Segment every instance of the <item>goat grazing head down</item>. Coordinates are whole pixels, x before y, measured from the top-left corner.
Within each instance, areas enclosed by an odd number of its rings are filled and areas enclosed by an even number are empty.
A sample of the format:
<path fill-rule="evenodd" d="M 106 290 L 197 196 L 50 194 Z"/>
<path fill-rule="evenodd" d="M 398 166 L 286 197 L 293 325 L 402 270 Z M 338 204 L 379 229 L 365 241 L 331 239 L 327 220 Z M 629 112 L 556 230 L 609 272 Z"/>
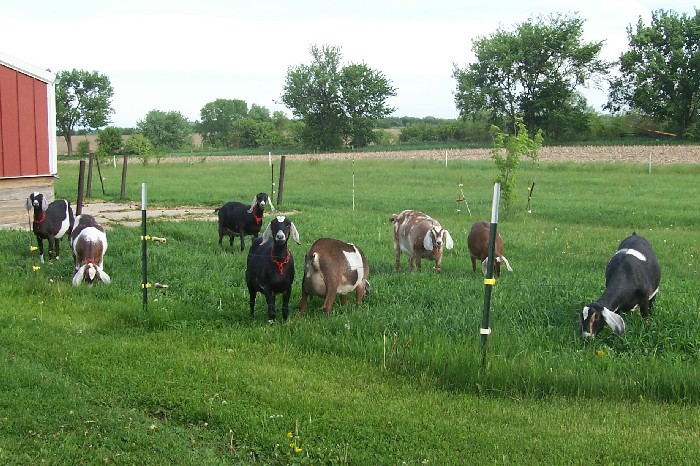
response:
<path fill-rule="evenodd" d="M 108 284 L 111 282 L 111 278 L 104 270 L 104 254 L 107 249 L 107 238 L 104 228 L 91 215 L 83 214 L 76 217 L 76 224 L 71 235 L 71 246 L 73 253 L 75 272 L 72 282 L 75 287 L 84 281 L 90 285 L 92 285 L 98 277 L 103 283 Z"/>
<path fill-rule="evenodd" d="M 644 319 L 648 318 L 659 290 L 660 276 L 660 268 L 656 257 L 647 240 L 634 233 L 622 241 L 617 250 L 607 264 L 606 269 L 606 288 L 600 298 L 584 307 L 579 319 L 579 327 L 584 337 L 591 337 L 597 335 L 607 323 L 614 333 L 621 334 L 625 333 L 625 323 L 620 313 L 630 311 L 638 305 L 641 314 Z"/>
<path fill-rule="evenodd" d="M 436 272 L 440 272 L 444 249 L 451 249 L 455 246 L 448 231 L 442 227 L 438 221 L 421 212 L 413 210 L 405 210 L 399 214 L 394 214 L 389 218 L 393 225 L 393 230 L 395 261 L 395 270 L 399 271 L 401 252 L 409 256 L 409 271 L 413 271 L 414 263 L 418 271 L 421 271 L 421 259 L 425 258 L 436 261 Z"/>
<path fill-rule="evenodd" d="M 487 271 L 488 253 L 490 229 L 490 225 L 487 221 L 480 220 L 473 224 L 468 235 L 467 241 L 473 272 L 476 272 L 476 260 L 481 261 L 483 274 L 486 275 Z M 500 276 L 501 264 L 505 264 L 508 271 L 513 271 L 508 261 L 503 254 L 503 241 L 498 231 L 496 237 L 494 265 L 494 273 L 496 277 Z"/>
<path fill-rule="evenodd" d="M 304 316 L 308 296 L 319 296 L 324 298 L 323 310 L 326 314 L 330 314 L 336 295 L 340 295 L 342 305 L 347 305 L 347 294 L 355 290 L 356 296 L 356 305 L 360 305 L 364 296 L 369 292 L 369 283 L 367 279 L 369 272 L 369 267 L 365 256 L 361 249 L 353 244 L 330 238 L 321 238 L 314 242 L 305 258 L 304 275 L 302 283 L 302 296 L 300 304 L 300 314 Z"/>
<path fill-rule="evenodd" d="M 54 254 L 57 261 L 59 259 L 60 247 L 60 240 L 66 233 L 70 234 L 74 221 L 74 214 L 69 202 L 66 200 L 55 200 L 49 204 L 43 194 L 34 192 L 27 198 L 26 205 L 27 210 L 33 210 L 33 215 L 32 230 L 36 237 L 40 255 L 40 261 L 44 263 L 44 256 L 43 239 L 48 239 L 48 250 L 49 258 Z"/>
<path fill-rule="evenodd" d="M 276 307 L 275 298 L 276 294 L 283 294 L 282 309 L 283 320 L 287 319 L 289 312 L 289 304 L 294 276 L 294 259 L 287 246 L 290 237 L 298 244 L 300 244 L 298 232 L 293 222 L 284 216 L 278 216 L 269 223 L 261 238 L 254 239 L 247 258 L 246 281 L 249 292 L 250 313 L 253 318 L 257 292 L 263 293 L 266 299 L 268 310 L 268 321 L 273 324 L 276 314 Z"/>
<path fill-rule="evenodd" d="M 244 238 L 247 234 L 257 238 L 262 227 L 262 222 L 264 213 L 265 205 L 269 203 L 271 210 L 275 211 L 267 193 L 262 192 L 254 196 L 252 201 L 249 205 L 239 202 L 233 201 L 225 203 L 222 207 L 215 209 L 214 212 L 218 214 L 219 243 L 221 245 L 224 236 L 229 236 L 229 243 L 233 247 L 234 236 L 240 237 L 240 250 L 243 251 L 245 246 Z"/>

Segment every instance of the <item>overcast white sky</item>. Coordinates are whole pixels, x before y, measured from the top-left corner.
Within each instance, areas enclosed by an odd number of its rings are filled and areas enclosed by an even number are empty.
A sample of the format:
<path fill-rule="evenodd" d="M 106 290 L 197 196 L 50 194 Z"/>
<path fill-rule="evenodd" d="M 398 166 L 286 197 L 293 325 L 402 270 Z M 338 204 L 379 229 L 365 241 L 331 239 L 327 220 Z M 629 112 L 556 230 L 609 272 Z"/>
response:
<path fill-rule="evenodd" d="M 695 1 L 612 0 L 579 2 L 502 0 L 498 2 L 459 0 L 351 0 L 340 2 L 329 0 L 154 0 L 0 0 L 0 51 L 52 72 L 76 69 L 97 71 L 108 76 L 114 89 L 112 123 L 117 126 L 132 127 L 151 110 L 178 111 L 194 122 L 205 104 L 219 98 L 243 100 L 292 115 L 279 101 L 288 67 L 310 63 L 310 44 L 340 46 L 344 64 L 364 62 L 390 79 L 398 94 L 388 101 L 398 116 L 457 118 L 453 95 L 456 83 L 452 77 L 453 65 L 464 67 L 472 60 L 472 41 L 479 36 L 488 36 L 500 27 L 509 30 L 516 24 L 541 15 L 576 13 L 583 20 L 585 41 L 605 41 L 601 58 L 615 61 L 627 48 L 626 27 L 641 18 L 648 25 L 653 10 L 664 9 L 694 15 Z M 605 102 L 605 91 L 583 90 L 591 105 L 599 111 Z"/>

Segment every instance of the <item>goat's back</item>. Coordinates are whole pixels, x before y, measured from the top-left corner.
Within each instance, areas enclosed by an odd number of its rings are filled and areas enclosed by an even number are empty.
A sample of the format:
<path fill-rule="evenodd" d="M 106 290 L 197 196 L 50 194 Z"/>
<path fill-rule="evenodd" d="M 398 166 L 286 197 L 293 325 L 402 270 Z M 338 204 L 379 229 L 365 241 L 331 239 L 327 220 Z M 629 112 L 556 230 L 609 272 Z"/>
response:
<path fill-rule="evenodd" d="M 490 229 L 490 223 L 483 220 L 480 220 L 475 222 L 470 230 L 467 240 L 468 249 L 471 256 L 483 261 L 488 255 L 488 249 Z M 502 254 L 502 240 L 500 235 L 497 231 L 496 240 L 495 251 L 497 255 Z"/>
<path fill-rule="evenodd" d="M 658 288 L 660 281 L 660 268 L 657 258 L 648 241 L 635 233 L 621 241 L 616 252 L 608 262 L 606 269 L 606 287 L 630 287 L 648 293 Z"/>

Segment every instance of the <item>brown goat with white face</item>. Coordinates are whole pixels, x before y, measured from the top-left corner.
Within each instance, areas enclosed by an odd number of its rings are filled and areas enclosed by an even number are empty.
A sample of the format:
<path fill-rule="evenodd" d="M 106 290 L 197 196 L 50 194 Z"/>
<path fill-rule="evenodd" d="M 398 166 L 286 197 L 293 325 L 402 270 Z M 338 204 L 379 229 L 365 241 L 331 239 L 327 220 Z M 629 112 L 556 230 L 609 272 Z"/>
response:
<path fill-rule="evenodd" d="M 340 295 L 341 303 L 347 305 L 347 295 L 354 290 L 356 294 L 356 304 L 360 306 L 364 295 L 369 292 L 369 283 L 367 279 L 369 272 L 369 267 L 365 256 L 361 249 L 353 244 L 330 238 L 321 238 L 314 242 L 305 258 L 304 275 L 302 283 L 302 296 L 300 304 L 300 314 L 304 315 L 307 302 L 309 296 L 319 296 L 324 298 L 323 310 L 326 314 L 330 314 L 336 295 Z"/>
<path fill-rule="evenodd" d="M 393 225 L 393 230 L 395 261 L 395 271 L 399 270 L 401 252 L 409 256 L 409 271 L 413 271 L 414 263 L 418 271 L 421 271 L 421 259 L 425 258 L 436 261 L 436 272 L 440 272 L 444 249 L 451 249 L 455 246 L 448 231 L 442 227 L 438 221 L 423 213 L 415 210 L 405 210 L 398 214 L 394 214 L 389 218 Z"/>
<path fill-rule="evenodd" d="M 482 272 L 486 275 L 489 242 L 490 224 L 485 221 L 481 220 L 474 223 L 468 235 L 467 242 L 470 254 L 473 272 L 476 272 L 476 260 L 482 261 Z M 507 259 L 502 255 L 503 251 L 503 242 L 499 233 L 497 233 L 496 237 L 494 265 L 494 273 L 496 277 L 500 276 L 500 271 L 501 263 L 504 263 L 509 271 L 513 271 Z"/>

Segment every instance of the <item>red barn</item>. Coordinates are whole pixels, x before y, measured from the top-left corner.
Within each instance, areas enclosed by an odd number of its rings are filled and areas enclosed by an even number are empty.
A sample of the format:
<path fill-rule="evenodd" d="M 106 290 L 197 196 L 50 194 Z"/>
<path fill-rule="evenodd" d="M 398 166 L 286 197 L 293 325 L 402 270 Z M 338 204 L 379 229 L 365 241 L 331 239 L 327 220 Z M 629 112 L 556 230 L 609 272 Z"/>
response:
<path fill-rule="evenodd" d="M 10 56 L 0 53 L 0 228 L 23 228 L 29 225 L 25 202 L 30 193 L 34 191 L 42 192 L 51 201 L 54 197 L 54 178 L 57 173 L 55 91 L 55 74 Z"/>

